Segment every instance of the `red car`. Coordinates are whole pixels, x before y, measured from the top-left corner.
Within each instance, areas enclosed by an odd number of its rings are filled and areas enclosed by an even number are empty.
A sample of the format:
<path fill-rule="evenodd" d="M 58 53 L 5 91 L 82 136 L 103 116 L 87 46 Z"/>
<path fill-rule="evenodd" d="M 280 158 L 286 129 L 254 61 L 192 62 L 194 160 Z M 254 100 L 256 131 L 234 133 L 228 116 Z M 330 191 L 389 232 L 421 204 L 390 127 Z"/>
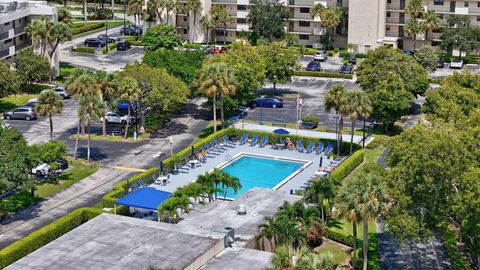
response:
<path fill-rule="evenodd" d="M 207 50 L 207 54 L 218 54 L 227 52 L 229 50 L 225 47 L 221 46 L 216 46 L 213 48 L 211 48 Z"/>

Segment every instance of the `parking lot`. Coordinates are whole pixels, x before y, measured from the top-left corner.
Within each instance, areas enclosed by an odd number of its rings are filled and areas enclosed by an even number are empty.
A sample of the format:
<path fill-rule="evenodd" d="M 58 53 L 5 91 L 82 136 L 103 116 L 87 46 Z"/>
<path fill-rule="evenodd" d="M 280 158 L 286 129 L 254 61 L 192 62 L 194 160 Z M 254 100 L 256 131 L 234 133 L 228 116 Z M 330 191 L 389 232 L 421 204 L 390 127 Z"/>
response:
<path fill-rule="evenodd" d="M 324 97 L 334 84 L 339 84 L 343 85 L 348 89 L 359 89 L 358 85 L 353 82 L 348 80 L 319 78 L 299 77 L 295 77 L 290 84 L 277 85 L 276 94 L 280 96 L 284 102 L 283 108 L 258 108 L 249 110 L 248 114 L 245 119 L 257 122 L 285 121 L 289 123 L 295 123 L 297 119 L 296 99 L 295 94 L 299 94 L 302 99 L 303 103 L 301 107 L 301 115 L 312 114 L 320 118 L 320 125 L 324 125 L 333 131 L 335 128 L 335 112 L 327 112 L 324 108 Z M 272 85 L 268 85 L 258 92 L 262 95 L 274 95 Z"/>
<path fill-rule="evenodd" d="M 326 72 L 338 72 L 343 63 L 342 62 L 342 58 L 334 57 L 328 57 L 326 61 L 324 61 L 320 62 L 321 66 L 321 71 Z M 313 56 L 310 55 L 306 55 L 300 59 L 301 68 L 305 70 L 309 62 L 313 61 Z"/>

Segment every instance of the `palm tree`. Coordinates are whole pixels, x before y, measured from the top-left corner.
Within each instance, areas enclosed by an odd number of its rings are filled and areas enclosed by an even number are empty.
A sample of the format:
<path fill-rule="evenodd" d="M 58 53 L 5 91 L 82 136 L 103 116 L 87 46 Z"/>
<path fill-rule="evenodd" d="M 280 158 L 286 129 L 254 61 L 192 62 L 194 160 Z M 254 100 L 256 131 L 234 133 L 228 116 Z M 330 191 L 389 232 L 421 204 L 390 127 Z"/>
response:
<path fill-rule="evenodd" d="M 63 103 L 59 96 L 52 90 L 48 90 L 42 93 L 41 93 L 38 99 L 38 104 L 35 108 L 39 115 L 43 116 L 48 115 L 50 127 L 50 139 L 53 139 L 53 126 L 52 115 L 55 113 L 59 113 L 63 112 Z"/>
<path fill-rule="evenodd" d="M 124 101 L 128 103 L 128 107 L 127 120 L 125 127 L 124 139 L 127 139 L 128 135 L 128 129 L 130 124 L 131 112 L 131 107 L 133 107 L 134 102 L 136 102 L 141 94 L 141 90 L 139 86 L 137 81 L 133 78 L 128 76 L 126 77 L 117 78 L 117 82 L 116 89 L 118 93 L 119 98 Z"/>
<path fill-rule="evenodd" d="M 99 93 L 101 99 L 104 104 L 105 107 L 110 107 L 110 106 L 113 101 L 114 90 L 113 87 L 113 75 L 105 72 L 106 71 L 98 71 L 95 73 L 96 87 Z M 105 119 L 103 119 L 102 124 L 102 136 L 106 138 L 106 123 Z"/>
<path fill-rule="evenodd" d="M 331 47 L 331 36 L 335 28 L 341 23 L 342 19 L 342 13 L 343 13 L 341 9 L 337 7 L 326 8 L 321 4 L 317 4 L 313 6 L 310 12 L 310 16 L 314 17 L 319 16 L 320 18 L 320 24 L 322 27 L 327 29 L 326 34 L 327 32 L 327 38 L 328 42 L 324 45 L 329 48 Z"/>
<path fill-rule="evenodd" d="M 68 24 L 72 23 L 73 19 L 73 18 L 70 12 L 65 8 L 58 8 L 57 11 L 58 21 L 61 22 Z"/>
<path fill-rule="evenodd" d="M 345 213 L 347 217 L 351 217 L 354 221 L 362 220 L 363 226 L 363 269 L 366 270 L 368 261 L 368 221 L 373 218 L 375 218 L 387 208 L 388 204 L 388 199 L 386 193 L 386 185 L 379 176 L 372 174 L 359 173 L 349 180 L 341 189 L 339 199 L 339 211 Z M 356 231 L 353 239 L 356 241 Z M 354 228 L 357 226 L 354 223 Z M 356 251 L 354 247 L 354 252 Z"/>
<path fill-rule="evenodd" d="M 206 173 L 203 175 L 198 175 L 196 182 L 200 184 L 204 187 L 209 199 L 209 202 L 213 201 L 213 194 L 215 194 L 216 193 L 214 180 L 211 174 L 210 173 Z"/>
<path fill-rule="evenodd" d="M 343 113 L 346 101 L 346 90 L 344 86 L 339 84 L 334 84 L 327 94 L 325 98 L 324 105 L 326 111 L 331 111 L 329 110 L 334 109 L 339 118 L 337 134 L 337 154 L 340 154 L 343 137 Z"/>
<path fill-rule="evenodd" d="M 196 22 L 197 12 L 201 10 L 202 8 L 202 4 L 200 0 L 187 0 L 187 9 L 189 12 L 193 12 L 193 29 L 196 29 Z M 193 42 L 195 42 L 195 30 L 192 31 Z"/>
<path fill-rule="evenodd" d="M 352 154 L 353 148 L 353 140 L 356 121 L 359 117 L 368 118 L 372 112 L 372 107 L 371 102 L 366 92 L 360 91 L 348 91 L 347 94 L 347 98 L 345 106 L 345 112 L 348 116 L 351 122 L 351 131 L 350 150 L 350 154 Z"/>
<path fill-rule="evenodd" d="M 166 17 L 166 23 L 168 26 L 169 22 L 169 17 L 170 11 L 174 10 L 175 8 L 175 4 L 174 0 L 164 0 L 165 5 Z"/>
<path fill-rule="evenodd" d="M 411 19 L 405 24 L 405 33 L 412 36 L 412 38 L 414 45 L 413 49 L 416 50 L 416 40 L 418 35 L 424 32 L 425 32 L 425 24 L 417 19 L 423 18 L 425 12 L 421 2 L 423 1 L 419 0 L 411 0 L 407 6 L 404 10 L 406 14 L 410 15 Z"/>
<path fill-rule="evenodd" d="M 265 219 L 266 223 L 258 226 L 259 230 L 259 232 L 256 237 L 257 247 L 259 244 L 261 239 L 262 243 L 263 250 L 265 250 L 263 243 L 263 238 L 265 238 L 269 241 L 270 247 L 272 250 L 275 244 L 275 234 L 274 227 L 275 219 L 272 217 L 268 217 L 268 215 Z"/>
<path fill-rule="evenodd" d="M 26 26 L 25 30 L 28 36 L 30 36 L 32 40 L 33 48 L 39 55 L 43 57 L 45 56 L 46 48 L 46 40 L 48 33 L 47 23 L 46 19 L 42 19 L 38 20 L 34 20 Z"/>
<path fill-rule="evenodd" d="M 140 16 L 142 15 L 143 11 L 143 1 L 141 0 L 129 0 L 128 3 L 128 8 L 127 15 L 133 16 L 134 18 L 134 23 L 137 24 L 137 19 L 138 17 L 138 22 L 140 22 Z"/>
<path fill-rule="evenodd" d="M 79 117 L 87 122 L 87 162 L 90 163 L 90 138 L 91 120 L 100 120 L 105 114 L 105 109 L 104 104 L 98 94 L 94 92 L 90 92 L 89 94 L 83 95 L 80 101 L 79 107 L 78 111 Z M 77 137 L 78 139 L 78 132 Z"/>
<path fill-rule="evenodd" d="M 144 14 L 144 18 L 148 21 L 148 25 L 149 29 L 151 27 L 151 23 L 152 21 L 156 21 L 157 15 L 157 9 L 156 4 L 154 0 L 148 0 L 146 7 L 145 13 Z"/>
<path fill-rule="evenodd" d="M 66 82 L 65 87 L 68 92 L 72 93 L 75 99 L 79 102 L 83 96 L 91 93 L 96 90 L 95 87 L 96 81 L 93 72 L 86 69 L 80 68 L 76 68 L 72 70 L 72 71 Z M 84 123 L 80 118 L 79 121 L 80 131 L 83 136 L 85 134 L 85 130 Z"/>
<path fill-rule="evenodd" d="M 216 98 L 217 94 L 220 94 L 221 102 L 221 112 L 222 128 L 224 125 L 224 96 L 234 95 L 236 88 L 236 81 L 233 69 L 226 64 L 222 62 L 216 62 L 209 65 L 204 66 L 200 72 L 199 81 L 199 89 L 205 96 L 213 98 L 213 112 L 214 128 L 214 132 L 217 132 L 216 115 Z"/>
<path fill-rule="evenodd" d="M 232 188 L 235 194 L 238 192 L 238 191 L 242 186 L 238 177 L 235 177 L 228 174 L 229 173 L 222 172 L 221 175 L 221 181 L 222 187 L 224 194 L 224 201 L 226 198 L 226 196 L 229 188 Z"/>
<path fill-rule="evenodd" d="M 152 6 L 155 10 L 156 14 L 157 22 L 163 23 L 162 15 L 163 11 L 165 8 L 165 4 L 166 4 L 165 0 L 148 0 L 151 1 L 153 3 Z"/>
<path fill-rule="evenodd" d="M 274 266 L 274 269 L 290 269 L 294 268 L 294 264 L 293 259 L 294 251 L 292 247 L 288 245 L 283 245 L 276 248 L 274 254 L 272 261 Z"/>
<path fill-rule="evenodd" d="M 158 216 L 160 220 L 164 220 L 165 219 L 167 214 L 169 215 L 169 219 L 171 223 L 175 223 L 177 214 L 176 211 L 178 204 L 177 198 L 172 197 L 166 200 L 159 206 L 157 210 Z"/>
<path fill-rule="evenodd" d="M 206 14 L 200 19 L 200 23 L 202 27 L 206 30 L 206 40 L 207 44 L 209 44 L 210 38 L 210 29 L 214 27 L 212 20 L 209 14 Z"/>
<path fill-rule="evenodd" d="M 331 177 L 326 177 L 321 179 L 316 179 L 312 181 L 310 186 L 307 187 L 306 192 L 304 198 L 306 202 L 314 204 L 318 204 L 320 206 L 321 216 L 321 220 L 325 222 L 327 221 L 325 214 L 325 207 L 328 207 L 329 209 L 333 199 L 335 198 L 335 185 Z"/>
<path fill-rule="evenodd" d="M 361 220 L 361 218 L 356 210 L 354 202 L 348 200 L 348 196 L 354 192 L 355 192 L 354 187 L 350 185 L 342 185 L 340 189 L 336 198 L 336 211 L 338 212 L 339 216 L 343 217 L 348 221 L 352 223 L 353 248 L 353 252 L 352 261 L 353 269 L 356 269 L 357 263 L 356 265 L 357 247 L 357 222 Z"/>
<path fill-rule="evenodd" d="M 213 5 L 210 10 L 210 16 L 211 16 L 214 23 L 215 27 L 222 26 L 223 26 L 224 42 L 225 45 L 226 43 L 226 39 L 227 33 L 226 28 L 227 30 L 227 24 L 230 23 L 234 22 L 234 18 L 228 14 L 227 10 L 226 10 L 225 6 L 221 5 Z"/>
<path fill-rule="evenodd" d="M 434 10 L 428 10 L 424 15 L 424 20 L 425 34 L 425 38 L 428 38 L 428 31 L 431 30 L 436 30 L 440 28 L 441 26 L 440 18 L 439 17 Z"/>

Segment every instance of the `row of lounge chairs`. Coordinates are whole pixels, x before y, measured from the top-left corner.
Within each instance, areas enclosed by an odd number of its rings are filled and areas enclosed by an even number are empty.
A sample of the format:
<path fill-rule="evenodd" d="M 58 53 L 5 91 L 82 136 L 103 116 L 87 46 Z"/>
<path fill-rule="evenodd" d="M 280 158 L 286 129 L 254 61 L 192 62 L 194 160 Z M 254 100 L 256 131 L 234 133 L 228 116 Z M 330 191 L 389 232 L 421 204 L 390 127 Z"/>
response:
<path fill-rule="evenodd" d="M 259 142 L 259 135 L 255 133 L 251 141 L 249 142 L 250 146 L 254 146 L 258 144 L 261 147 L 263 147 L 267 145 L 268 143 L 268 136 L 266 135 L 265 134 Z M 242 145 L 247 143 L 249 138 L 248 137 L 248 133 L 244 133 L 239 141 L 239 144 Z"/>
<path fill-rule="evenodd" d="M 333 149 L 333 144 L 329 143 L 325 148 L 325 143 L 322 142 L 321 141 L 317 147 L 314 141 L 310 141 L 308 146 L 304 147 L 301 140 L 296 140 L 295 149 L 300 152 L 304 152 L 309 153 L 315 152 L 315 154 L 321 154 L 322 152 L 327 156 Z M 248 142 L 248 133 L 244 133 L 238 143 L 241 145 L 248 143 L 252 146 L 254 146 L 258 143 L 259 146 L 262 147 L 266 146 L 268 142 L 268 136 L 264 135 L 259 143 L 259 135 L 255 133 L 250 142 Z M 278 149 L 279 148 L 284 148 L 287 142 L 285 139 L 281 139 L 279 143 L 274 145 L 273 147 Z"/>

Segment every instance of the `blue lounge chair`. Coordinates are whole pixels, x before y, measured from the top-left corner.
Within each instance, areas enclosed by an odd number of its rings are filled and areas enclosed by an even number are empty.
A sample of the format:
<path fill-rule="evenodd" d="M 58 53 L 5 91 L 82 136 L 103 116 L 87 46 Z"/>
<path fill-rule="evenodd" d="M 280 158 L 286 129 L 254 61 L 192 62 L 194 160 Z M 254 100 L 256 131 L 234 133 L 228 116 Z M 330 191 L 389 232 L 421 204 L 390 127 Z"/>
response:
<path fill-rule="evenodd" d="M 259 135 L 257 134 L 256 133 L 253 137 L 251 143 L 250 141 L 250 146 L 253 146 L 257 144 L 258 143 L 258 139 Z"/>
<path fill-rule="evenodd" d="M 239 144 L 243 145 L 244 144 L 247 142 L 248 138 L 248 133 L 244 133 L 242 137 L 239 141 Z"/>
<path fill-rule="evenodd" d="M 315 144 L 315 142 L 314 141 L 310 141 L 308 146 L 306 150 L 306 153 L 310 153 L 314 150 Z"/>
<path fill-rule="evenodd" d="M 296 141 L 296 148 L 299 152 L 303 152 L 305 149 L 305 147 L 303 145 L 301 140 L 299 139 L 297 140 Z"/>
<path fill-rule="evenodd" d="M 333 150 L 333 146 L 330 142 L 324 152 L 325 155 L 327 155 Z"/>
<path fill-rule="evenodd" d="M 139 184 L 141 188 L 146 187 L 148 186 L 144 184 L 143 180 L 139 180 L 138 183 Z"/>
<path fill-rule="evenodd" d="M 208 150 L 207 147 L 203 146 L 200 147 L 200 148 L 203 153 L 208 157 L 213 158 L 218 155 L 220 154 L 214 151 Z"/>
<path fill-rule="evenodd" d="M 322 151 L 324 147 L 324 143 L 322 142 L 321 141 L 315 151 L 315 154 L 320 154 Z"/>
<path fill-rule="evenodd" d="M 268 141 L 268 136 L 266 135 L 264 135 L 261 140 L 259 144 L 260 148 L 261 147 L 267 146 L 266 145 Z"/>
<path fill-rule="evenodd" d="M 222 153 L 223 152 L 221 148 L 220 150 L 219 146 L 218 148 L 217 145 L 212 142 L 208 143 L 207 142 L 207 146 L 209 147 L 209 150 L 219 154 L 220 153 Z"/>
<path fill-rule="evenodd" d="M 223 137 L 224 143 L 230 147 L 234 148 L 236 146 L 235 142 L 229 140 L 227 136 L 228 135 L 224 135 Z"/>

